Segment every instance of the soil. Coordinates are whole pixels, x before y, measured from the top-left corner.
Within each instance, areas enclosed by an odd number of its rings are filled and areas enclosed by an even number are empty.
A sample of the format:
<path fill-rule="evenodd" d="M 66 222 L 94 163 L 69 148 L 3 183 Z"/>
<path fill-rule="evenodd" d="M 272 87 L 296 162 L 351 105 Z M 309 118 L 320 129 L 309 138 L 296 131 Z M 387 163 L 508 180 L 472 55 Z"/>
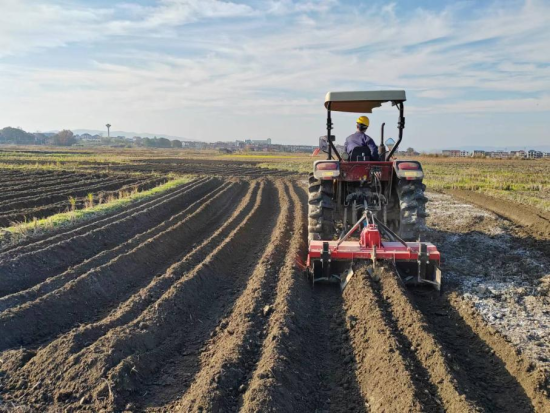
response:
<path fill-rule="evenodd" d="M 116 196 L 120 191 L 129 192 L 136 190 L 143 191 L 154 187 L 160 184 L 167 182 L 168 178 L 148 175 L 134 176 L 124 175 L 61 173 L 53 175 L 47 175 L 43 186 L 41 178 L 34 179 L 34 183 L 29 181 L 29 176 L 37 176 L 33 173 L 24 173 L 25 178 L 24 185 L 17 181 L 10 180 L 9 185 L 2 189 L 0 196 L 0 227 L 6 227 L 18 222 L 30 221 L 41 218 L 60 212 L 64 212 L 73 208 L 68 198 L 75 197 L 74 209 L 80 209 L 84 207 L 91 193 L 95 204 L 112 196 Z"/>
<path fill-rule="evenodd" d="M 532 358 L 547 354 L 547 348 L 526 339 L 516 343 L 513 324 L 492 323 L 480 303 L 497 302 L 496 291 L 477 294 L 476 288 L 491 281 L 514 285 L 517 280 L 542 288 L 536 297 L 528 288 L 515 307 L 501 298 L 520 318 L 540 309 L 543 318 L 546 258 L 535 250 L 514 249 L 517 226 L 493 214 L 457 201 L 447 195 L 429 194 L 427 229 L 425 235 L 442 251 L 447 292 L 441 296 L 436 291 L 418 288 L 405 289 L 390 264 L 373 268 L 356 263 L 353 276 L 343 293 L 337 285 L 315 285 L 303 274 L 307 243 L 307 197 L 304 180 L 285 177 L 262 177 L 263 170 L 244 175 L 254 165 L 244 164 L 233 179 L 205 177 L 122 211 L 4 249 L 0 254 L 0 411 L 209 412 L 293 412 L 462 412 L 466 411 L 509 412 L 550 411 L 548 370 Z M 148 162 L 150 167 L 185 168 L 184 162 Z M 195 162 L 196 167 L 220 168 L 219 164 Z M 545 330 L 531 325 L 531 333 Z"/>
<path fill-rule="evenodd" d="M 150 172 L 164 173 L 195 174 L 212 176 L 260 178 L 261 177 L 282 177 L 295 175 L 295 173 L 287 171 L 271 169 L 263 169 L 255 166 L 260 162 L 250 161 L 216 160 L 200 159 L 182 159 L 169 158 L 165 159 L 150 159 L 136 160 L 131 164 L 122 164 L 109 166 L 109 171 L 152 173 Z M 97 170 L 104 170 L 104 166 L 97 166 Z"/>
<path fill-rule="evenodd" d="M 498 215 L 518 224 L 525 228 L 530 235 L 538 239 L 548 240 L 550 237 L 550 214 L 537 208 L 522 204 L 520 205 L 511 201 L 496 198 L 477 192 L 462 190 L 450 190 L 446 192 L 455 198 L 483 208 L 492 211 Z"/>

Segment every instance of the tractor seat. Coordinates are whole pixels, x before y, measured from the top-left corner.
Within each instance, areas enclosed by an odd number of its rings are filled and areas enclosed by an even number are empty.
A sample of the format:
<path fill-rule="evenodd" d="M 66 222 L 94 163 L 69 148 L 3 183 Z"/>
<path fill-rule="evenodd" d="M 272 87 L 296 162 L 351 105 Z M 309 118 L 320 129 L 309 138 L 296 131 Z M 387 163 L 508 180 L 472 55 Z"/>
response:
<path fill-rule="evenodd" d="M 371 151 L 369 147 L 367 146 L 360 146 L 353 149 L 349 158 L 350 161 L 370 161 L 371 159 Z"/>

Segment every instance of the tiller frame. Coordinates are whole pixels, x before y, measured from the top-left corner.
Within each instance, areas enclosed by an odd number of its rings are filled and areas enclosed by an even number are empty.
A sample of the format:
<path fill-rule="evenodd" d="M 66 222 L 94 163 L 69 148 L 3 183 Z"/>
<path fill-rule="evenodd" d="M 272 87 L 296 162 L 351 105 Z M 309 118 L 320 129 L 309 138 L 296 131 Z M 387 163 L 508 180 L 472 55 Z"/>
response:
<path fill-rule="evenodd" d="M 441 292 L 441 285 L 440 254 L 435 245 L 427 242 L 405 242 L 385 225 L 377 219 L 371 211 L 365 211 L 363 215 L 348 232 L 336 241 L 310 240 L 307 262 L 308 272 L 314 284 L 318 282 L 339 282 L 343 291 L 353 274 L 353 264 L 355 260 L 361 260 L 371 261 L 374 271 L 379 261 L 392 262 L 404 284 L 428 284 Z M 358 240 L 347 240 L 364 224 Z M 385 237 L 388 241 L 382 241 L 381 229 Z M 334 270 L 346 275 L 340 277 Z"/>

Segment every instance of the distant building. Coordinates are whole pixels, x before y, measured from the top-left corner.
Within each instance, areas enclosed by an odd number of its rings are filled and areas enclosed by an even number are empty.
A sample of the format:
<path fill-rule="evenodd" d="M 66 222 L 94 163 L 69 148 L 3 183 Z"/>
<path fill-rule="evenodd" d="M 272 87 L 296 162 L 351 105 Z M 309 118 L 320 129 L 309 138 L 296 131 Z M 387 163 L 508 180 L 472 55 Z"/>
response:
<path fill-rule="evenodd" d="M 443 156 L 456 157 L 460 157 L 461 155 L 461 151 L 459 150 L 443 150 L 442 152 Z"/>
<path fill-rule="evenodd" d="M 529 150 L 527 154 L 527 157 L 530 159 L 536 159 L 541 158 L 543 157 L 543 153 L 541 151 Z"/>
<path fill-rule="evenodd" d="M 482 150 L 474 150 L 472 154 L 473 157 L 485 157 L 486 155 L 486 151 Z"/>
<path fill-rule="evenodd" d="M 245 140 L 245 144 L 252 145 L 271 145 L 272 140 L 269 138 L 265 140 Z"/>
<path fill-rule="evenodd" d="M 521 150 L 517 151 L 510 151 L 510 156 L 512 157 L 525 158 L 527 155 L 525 151 L 524 150 Z"/>
<path fill-rule="evenodd" d="M 207 143 L 203 142 L 195 141 L 182 141 L 182 146 L 183 148 L 196 149 L 203 149 L 207 147 Z"/>
<path fill-rule="evenodd" d="M 310 153 L 314 151 L 317 147 L 318 146 L 302 145 L 287 145 L 290 147 L 290 151 L 293 152 L 303 152 Z"/>
<path fill-rule="evenodd" d="M 489 156 L 492 158 L 502 159 L 511 157 L 510 156 L 510 153 L 502 150 L 497 151 L 491 152 Z"/>
<path fill-rule="evenodd" d="M 96 143 L 101 141 L 101 137 L 98 135 L 92 135 L 88 133 L 84 133 L 76 137 L 78 139 L 82 140 L 83 142 Z"/>

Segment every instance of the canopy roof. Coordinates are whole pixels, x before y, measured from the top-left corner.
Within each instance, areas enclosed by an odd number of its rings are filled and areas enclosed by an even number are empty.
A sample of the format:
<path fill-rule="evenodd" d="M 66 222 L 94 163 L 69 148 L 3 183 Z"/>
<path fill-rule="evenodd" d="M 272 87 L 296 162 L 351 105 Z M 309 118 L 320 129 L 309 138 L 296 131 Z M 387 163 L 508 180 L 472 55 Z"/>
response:
<path fill-rule="evenodd" d="M 398 103 L 406 101 L 406 95 L 404 90 L 388 90 L 384 91 L 364 91 L 342 92 L 328 92 L 325 98 L 325 106 L 328 110 L 328 105 L 330 102 L 330 110 L 344 112 L 371 113 L 373 108 L 379 107 L 384 103 L 389 101 Z"/>

